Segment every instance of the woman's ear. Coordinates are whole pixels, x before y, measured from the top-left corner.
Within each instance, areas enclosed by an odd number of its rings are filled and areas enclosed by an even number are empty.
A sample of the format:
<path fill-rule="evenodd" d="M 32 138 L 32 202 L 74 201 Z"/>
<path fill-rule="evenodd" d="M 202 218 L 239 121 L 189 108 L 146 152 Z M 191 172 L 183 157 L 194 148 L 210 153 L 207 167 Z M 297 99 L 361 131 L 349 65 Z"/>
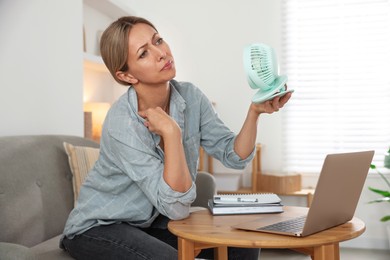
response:
<path fill-rule="evenodd" d="M 116 73 L 116 77 L 122 81 L 128 82 L 129 84 L 133 85 L 137 83 L 138 83 L 138 79 L 137 79 L 132 75 L 130 73 L 121 71 L 117 71 Z"/>

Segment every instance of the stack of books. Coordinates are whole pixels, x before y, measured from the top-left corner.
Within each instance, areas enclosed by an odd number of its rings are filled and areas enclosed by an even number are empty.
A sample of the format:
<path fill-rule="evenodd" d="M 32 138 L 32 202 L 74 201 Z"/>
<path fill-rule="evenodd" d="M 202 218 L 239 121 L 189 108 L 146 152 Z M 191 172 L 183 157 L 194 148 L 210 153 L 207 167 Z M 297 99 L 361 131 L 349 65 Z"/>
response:
<path fill-rule="evenodd" d="M 283 206 L 280 198 L 276 194 L 270 193 L 260 193 L 258 194 L 234 194 L 214 195 L 214 197 L 208 201 L 209 211 L 214 215 L 246 214 L 267 213 L 279 213 L 283 212 Z"/>

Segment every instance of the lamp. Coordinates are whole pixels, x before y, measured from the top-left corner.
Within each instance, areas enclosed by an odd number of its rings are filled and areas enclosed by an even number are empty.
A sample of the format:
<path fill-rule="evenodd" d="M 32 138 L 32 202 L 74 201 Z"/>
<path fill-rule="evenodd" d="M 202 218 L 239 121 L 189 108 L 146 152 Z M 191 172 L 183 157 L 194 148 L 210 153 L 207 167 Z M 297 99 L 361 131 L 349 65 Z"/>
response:
<path fill-rule="evenodd" d="M 93 140 L 99 142 L 100 140 L 102 130 L 102 126 L 107 113 L 110 107 L 110 103 L 100 102 L 87 102 L 85 103 L 84 104 L 84 112 L 91 112 L 92 114 L 92 136 Z"/>

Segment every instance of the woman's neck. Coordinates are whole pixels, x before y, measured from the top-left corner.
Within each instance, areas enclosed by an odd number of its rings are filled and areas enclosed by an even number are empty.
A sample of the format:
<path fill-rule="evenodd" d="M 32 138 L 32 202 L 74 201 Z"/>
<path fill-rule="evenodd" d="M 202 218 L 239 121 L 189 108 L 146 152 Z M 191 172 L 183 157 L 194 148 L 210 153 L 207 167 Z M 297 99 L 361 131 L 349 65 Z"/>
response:
<path fill-rule="evenodd" d="M 161 107 L 165 111 L 168 113 L 169 108 L 170 92 L 170 85 L 168 81 L 166 84 L 149 86 L 151 85 L 142 85 L 140 84 L 134 87 L 137 93 L 138 99 L 138 110 L 143 111 L 149 108 Z"/>

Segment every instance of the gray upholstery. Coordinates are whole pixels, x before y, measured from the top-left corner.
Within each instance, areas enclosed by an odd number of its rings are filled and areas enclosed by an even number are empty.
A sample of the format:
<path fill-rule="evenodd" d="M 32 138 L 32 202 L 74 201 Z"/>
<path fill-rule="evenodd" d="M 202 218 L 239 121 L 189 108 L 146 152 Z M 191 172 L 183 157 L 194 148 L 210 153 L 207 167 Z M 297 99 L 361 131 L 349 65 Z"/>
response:
<path fill-rule="evenodd" d="M 197 174 L 196 184 L 197 186 L 197 197 L 193 203 L 192 206 L 204 207 L 207 208 L 208 200 L 213 197 L 213 196 L 216 192 L 216 182 L 214 176 L 207 172 L 201 171 Z"/>
<path fill-rule="evenodd" d="M 97 143 L 80 137 L 72 136 L 48 135 L 38 135 L 34 136 L 20 136 L 0 137 L 0 260 L 29 259 L 49 260 L 56 259 L 72 259 L 69 255 L 58 247 L 60 237 L 66 220 L 73 206 L 73 198 L 72 177 L 68 162 L 68 158 L 63 147 L 63 142 L 84 146 L 99 147 Z M 196 183 L 199 190 L 197 201 L 197 206 L 206 206 L 207 197 L 215 192 L 214 178 L 206 173 L 201 173 Z"/>
<path fill-rule="evenodd" d="M 0 258 L 1 260 L 22 259 L 30 260 L 35 259 L 34 254 L 30 252 L 29 248 L 21 245 L 10 243 L 0 242 Z"/>
<path fill-rule="evenodd" d="M 61 234 L 66 220 L 73 206 L 72 176 L 69 168 L 68 159 L 63 147 L 63 141 L 76 145 L 82 145 L 94 147 L 100 147 L 97 143 L 80 137 L 47 135 L 45 136 L 22 136 L 0 137 L 0 231 L 0 242 L 14 243 L 28 247 L 34 246 Z M 7 259 L 3 254 L 6 250 L 3 243 L 0 248 L 0 259 Z M 57 242 L 56 249 L 60 250 Z M 18 259 L 12 257 L 8 259 Z"/>

